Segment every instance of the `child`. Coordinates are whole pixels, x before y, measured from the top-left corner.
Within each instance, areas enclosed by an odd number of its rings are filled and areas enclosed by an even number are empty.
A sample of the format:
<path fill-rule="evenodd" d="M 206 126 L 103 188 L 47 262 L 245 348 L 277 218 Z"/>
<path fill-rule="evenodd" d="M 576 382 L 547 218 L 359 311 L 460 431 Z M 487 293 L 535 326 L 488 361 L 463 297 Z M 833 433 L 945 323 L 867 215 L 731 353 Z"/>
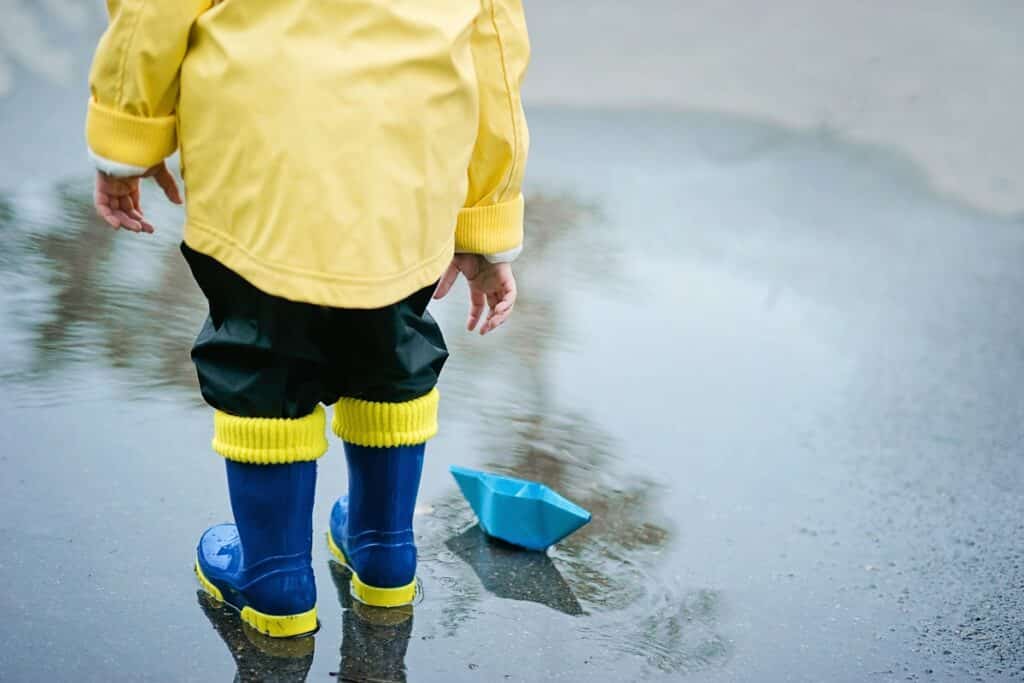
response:
<path fill-rule="evenodd" d="M 375 607 L 409 604 L 414 598 L 416 554 L 411 523 L 426 441 L 437 432 L 437 378 L 448 355 L 440 330 L 426 309 L 431 296 L 443 298 L 461 272 L 471 288 L 468 328 L 487 333 L 508 319 L 517 293 L 510 263 L 521 249 L 523 202 L 520 190 L 528 141 L 518 92 L 530 51 L 519 0 L 108 0 L 110 24 L 94 56 L 86 131 L 97 174 L 95 202 L 98 213 L 114 228 L 152 233 L 139 202 L 139 178 L 152 176 L 172 202 L 183 202 L 163 160 L 178 150 L 188 193 L 183 251 L 211 311 L 192 351 L 204 399 L 215 409 L 213 449 L 224 457 L 235 524 L 214 525 L 199 540 L 195 570 L 204 589 L 240 610 L 242 619 L 265 634 L 287 638 L 317 630 L 311 550 L 316 461 L 326 450 L 324 404 L 334 404 L 332 429 L 344 442 L 350 489 L 333 507 L 327 536 L 330 550 L 352 570 L 352 595 Z"/>

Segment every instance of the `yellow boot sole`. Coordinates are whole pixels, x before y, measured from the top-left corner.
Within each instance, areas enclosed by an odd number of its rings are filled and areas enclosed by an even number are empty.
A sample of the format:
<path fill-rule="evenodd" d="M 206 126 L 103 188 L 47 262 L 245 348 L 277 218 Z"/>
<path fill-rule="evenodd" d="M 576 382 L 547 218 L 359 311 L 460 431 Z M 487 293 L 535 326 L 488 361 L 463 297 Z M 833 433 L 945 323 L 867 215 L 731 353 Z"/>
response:
<path fill-rule="evenodd" d="M 216 600 L 225 604 L 239 612 L 241 620 L 259 632 L 273 638 L 293 638 L 311 635 L 319 629 L 319 624 L 315 607 L 309 611 L 293 615 L 269 615 L 258 611 L 248 606 L 240 609 L 224 599 L 222 593 L 203 573 L 197 559 L 194 569 L 198 580 L 202 588 Z"/>
<path fill-rule="evenodd" d="M 335 542 L 329 530 L 326 534 L 328 548 L 337 561 L 348 569 L 351 573 L 351 594 L 355 599 L 364 604 L 375 607 L 399 607 L 412 604 L 416 596 L 416 579 L 405 586 L 390 588 L 381 588 L 368 585 L 361 580 L 341 549 Z"/>

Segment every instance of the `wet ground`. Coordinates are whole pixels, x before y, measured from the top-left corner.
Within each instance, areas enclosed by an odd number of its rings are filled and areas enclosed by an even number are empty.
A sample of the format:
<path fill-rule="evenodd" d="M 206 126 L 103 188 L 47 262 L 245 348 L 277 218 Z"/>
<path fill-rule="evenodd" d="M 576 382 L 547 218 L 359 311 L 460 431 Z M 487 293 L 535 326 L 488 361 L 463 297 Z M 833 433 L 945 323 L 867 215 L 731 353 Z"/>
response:
<path fill-rule="evenodd" d="M 33 83 L 22 88 L 36 107 L 0 98 L 0 147 L 10 150 L 0 174 L 0 472 L 0 680 L 169 681 L 185 680 L 370 681 L 783 681 L 1010 680 L 1024 678 L 1024 466 L 1021 455 L 1024 367 L 1024 216 L 940 190 L 913 157 L 889 145 L 857 143 L 825 127 L 793 127 L 755 115 L 534 107 L 527 254 L 519 264 L 522 298 L 511 323 L 484 340 L 460 331 L 465 302 L 458 295 L 434 308 L 454 352 L 442 381 L 442 433 L 430 445 L 417 519 L 423 598 L 411 611 L 383 612 L 353 607 L 323 545 L 314 546 L 323 627 L 313 642 L 280 644 L 247 632 L 232 614 L 199 596 L 190 568 L 194 542 L 203 527 L 229 518 L 220 459 L 209 451 L 211 416 L 199 400 L 187 351 L 204 315 L 202 300 L 177 252 L 181 216 L 149 190 L 145 197 L 159 232 L 147 238 L 109 232 L 91 214 L 88 162 L 68 149 L 80 112 L 62 89 Z M 452 462 L 543 480 L 594 512 L 593 522 L 545 556 L 517 552 L 484 539 L 446 470 Z M 330 504 L 346 483 L 339 448 L 321 460 L 316 530 L 324 531 Z"/>

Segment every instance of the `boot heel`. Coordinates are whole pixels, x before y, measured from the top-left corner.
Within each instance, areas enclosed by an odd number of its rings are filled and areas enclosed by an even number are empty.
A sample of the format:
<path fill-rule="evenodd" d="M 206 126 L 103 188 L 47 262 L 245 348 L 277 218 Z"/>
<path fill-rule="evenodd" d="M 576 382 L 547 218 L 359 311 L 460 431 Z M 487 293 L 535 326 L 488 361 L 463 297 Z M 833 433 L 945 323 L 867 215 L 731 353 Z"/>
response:
<path fill-rule="evenodd" d="M 415 577 L 408 585 L 398 587 L 384 588 L 372 586 L 362 581 L 339 545 L 335 541 L 330 531 L 326 533 L 327 544 L 331 553 L 337 561 L 348 569 L 351 574 L 350 587 L 352 596 L 361 603 L 376 607 L 398 607 L 410 605 L 415 601 L 417 590 Z"/>
<path fill-rule="evenodd" d="M 289 615 L 271 615 L 260 612 L 249 606 L 245 606 L 240 610 L 229 602 L 225 601 L 222 592 L 204 574 L 197 559 L 194 570 L 201 587 L 217 601 L 225 603 L 240 613 L 240 619 L 259 632 L 270 637 L 287 638 L 306 636 L 315 633 L 319 628 L 316 607 L 301 613 Z"/>
<path fill-rule="evenodd" d="M 391 588 L 381 588 L 368 585 L 361 581 L 357 574 L 352 573 L 351 588 L 353 597 L 366 605 L 377 607 L 398 607 L 410 605 L 414 602 L 417 590 L 415 579 L 406 586 Z"/>
<path fill-rule="evenodd" d="M 316 608 L 300 614 L 290 615 L 266 615 L 247 606 L 242 609 L 240 615 L 242 620 L 264 635 L 277 638 L 296 638 L 311 635 L 320 629 Z"/>

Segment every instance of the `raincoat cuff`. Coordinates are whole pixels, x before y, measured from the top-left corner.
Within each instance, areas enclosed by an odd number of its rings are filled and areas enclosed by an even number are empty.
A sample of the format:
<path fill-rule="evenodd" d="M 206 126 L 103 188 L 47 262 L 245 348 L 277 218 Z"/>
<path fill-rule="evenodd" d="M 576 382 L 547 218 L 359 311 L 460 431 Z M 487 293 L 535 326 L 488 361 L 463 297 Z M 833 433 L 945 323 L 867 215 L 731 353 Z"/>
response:
<path fill-rule="evenodd" d="M 176 119 L 174 115 L 158 117 L 143 117 L 131 115 L 103 106 L 93 99 L 89 103 L 86 125 L 86 136 L 89 148 L 96 156 L 125 165 L 148 168 L 162 161 L 174 153 L 177 147 Z"/>
<path fill-rule="evenodd" d="M 498 254 L 516 249 L 523 243 L 523 232 L 524 200 L 521 194 L 509 201 L 491 205 L 465 208 L 460 211 L 457 222 L 455 251 L 462 253 L 489 254 Z"/>

